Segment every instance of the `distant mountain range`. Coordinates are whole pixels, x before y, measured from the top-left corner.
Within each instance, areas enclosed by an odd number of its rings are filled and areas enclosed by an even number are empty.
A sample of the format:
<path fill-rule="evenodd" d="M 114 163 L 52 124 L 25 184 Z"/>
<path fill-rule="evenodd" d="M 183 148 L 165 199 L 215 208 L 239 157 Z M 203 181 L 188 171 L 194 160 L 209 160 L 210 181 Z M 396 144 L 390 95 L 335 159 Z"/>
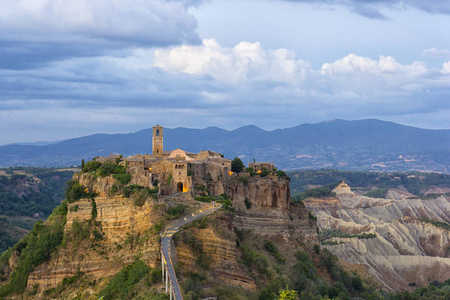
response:
<path fill-rule="evenodd" d="M 273 161 L 280 169 L 313 169 L 328 168 L 348 170 L 410 171 L 425 171 L 450 172 L 450 130 L 431 130 L 416 128 L 378 120 L 362 120 L 356 121 L 335 120 L 314 124 L 304 124 L 290 128 L 266 131 L 255 126 L 246 126 L 230 131 L 214 127 L 203 129 L 190 129 L 186 128 L 164 129 L 164 149 L 171 150 L 178 148 L 191 152 L 198 152 L 203 149 L 217 151 L 229 158 L 240 157 L 246 163 L 255 159 L 259 161 Z M 87 160 L 97 156 L 106 156 L 112 153 L 119 153 L 125 156 L 141 153 L 152 153 L 152 129 L 145 129 L 135 133 L 123 134 L 97 134 L 44 145 L 27 145 L 19 144 L 0 146 L 0 166 L 60 166 L 79 165 L 82 158 Z"/>

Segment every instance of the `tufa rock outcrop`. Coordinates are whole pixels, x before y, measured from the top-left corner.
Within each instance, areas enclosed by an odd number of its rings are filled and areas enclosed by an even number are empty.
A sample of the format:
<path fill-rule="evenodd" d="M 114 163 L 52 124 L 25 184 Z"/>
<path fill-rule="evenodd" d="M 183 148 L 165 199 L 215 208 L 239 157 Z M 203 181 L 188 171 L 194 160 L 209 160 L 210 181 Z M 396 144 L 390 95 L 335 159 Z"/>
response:
<path fill-rule="evenodd" d="M 340 258 L 348 262 L 367 266 L 369 272 L 373 275 L 389 290 L 400 291 L 414 288 L 418 286 L 428 286 L 433 280 L 444 281 L 450 278 L 450 231 L 439 225 L 450 222 L 450 198 L 446 196 L 439 196 L 434 199 L 423 200 L 399 190 L 388 190 L 387 199 L 371 198 L 348 192 L 340 186 L 336 197 L 310 198 L 303 201 L 308 209 L 312 211 L 317 218 L 321 233 L 321 242 Z"/>

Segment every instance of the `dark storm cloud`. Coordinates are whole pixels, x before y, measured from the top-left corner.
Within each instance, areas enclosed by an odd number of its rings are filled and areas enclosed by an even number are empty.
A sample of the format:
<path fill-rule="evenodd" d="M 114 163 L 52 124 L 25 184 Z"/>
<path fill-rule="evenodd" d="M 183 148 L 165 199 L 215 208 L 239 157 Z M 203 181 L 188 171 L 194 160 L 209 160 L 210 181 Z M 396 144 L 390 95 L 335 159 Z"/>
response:
<path fill-rule="evenodd" d="M 187 12 L 188 6 L 197 4 L 201 1 L 172 1 L 152 0 L 108 1 L 98 0 L 94 1 L 82 0 L 71 2 L 37 0 L 33 1 L 18 0 L 13 2 L 0 0 L 0 68 L 7 69 L 23 69 L 40 67 L 48 62 L 60 60 L 72 57 L 83 57 L 102 56 L 106 54 L 112 54 L 117 55 L 122 51 L 139 47 L 161 47 L 182 44 L 198 44 L 200 40 L 196 32 L 197 22 L 195 18 Z"/>
<path fill-rule="evenodd" d="M 47 107 L 58 106 L 68 108 L 88 109 L 125 108 L 149 108 L 162 109 L 173 108 L 196 109 L 203 107 L 201 92 L 206 89 L 211 92 L 220 91 L 225 88 L 213 82 L 210 76 L 191 76 L 184 74 L 170 74 L 155 68 L 129 67 L 116 62 L 123 60 L 119 58 L 75 58 L 68 60 L 54 63 L 36 70 L 0 70 L 0 110 L 18 110 L 41 109 Z"/>

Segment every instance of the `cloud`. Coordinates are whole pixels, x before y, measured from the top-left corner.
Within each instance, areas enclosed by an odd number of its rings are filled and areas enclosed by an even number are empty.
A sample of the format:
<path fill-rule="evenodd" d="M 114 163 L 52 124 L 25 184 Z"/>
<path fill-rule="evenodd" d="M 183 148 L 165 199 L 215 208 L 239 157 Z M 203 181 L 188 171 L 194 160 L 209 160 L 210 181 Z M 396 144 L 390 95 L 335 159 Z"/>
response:
<path fill-rule="evenodd" d="M 232 48 L 221 47 L 214 39 L 204 39 L 202 45 L 198 46 L 186 46 L 176 47 L 172 49 L 160 49 L 155 52 L 154 66 L 170 72 L 176 71 L 189 74 L 202 75 L 206 74 L 223 81 L 236 83 L 246 80 L 260 80 L 289 81 L 294 80 L 294 77 L 310 68 L 309 63 L 295 59 L 295 52 L 284 49 L 280 49 L 271 51 L 265 51 L 259 43 L 242 42 Z"/>
<path fill-rule="evenodd" d="M 227 103 L 232 107 L 235 98 L 245 102 L 246 111 L 260 112 L 267 111 L 282 111 L 284 106 L 290 108 L 282 113 L 290 115 L 302 109 L 318 116 L 323 115 L 323 120 L 332 115 L 348 116 L 354 113 L 374 117 L 382 115 L 405 115 L 413 113 L 426 112 L 430 113 L 450 109 L 449 103 L 445 100 L 450 94 L 450 63 L 444 64 L 441 70 L 426 67 L 425 63 L 418 61 L 408 64 L 402 64 L 390 56 L 381 56 L 377 59 L 350 54 L 333 62 L 325 63 L 318 69 L 313 69 L 309 63 L 296 58 L 294 52 L 284 49 L 264 50 L 259 43 L 242 42 L 232 48 L 223 47 L 213 40 L 204 40 L 202 46 L 185 46 L 157 50 L 154 59 L 154 66 L 174 74 L 188 74 L 202 78 L 211 78 L 211 82 L 220 82 L 228 88 L 225 92 L 215 93 L 203 93 L 202 96 L 208 96 L 211 104 L 220 105 Z"/>
<path fill-rule="evenodd" d="M 422 61 L 404 65 L 389 55 L 373 58 L 350 54 L 334 61 L 324 63 L 321 67 L 314 68 L 307 62 L 297 58 L 295 52 L 287 49 L 265 49 L 258 43 L 242 42 L 232 47 L 224 47 L 213 40 L 204 40 L 200 46 L 175 46 L 169 49 L 134 49 L 126 56 L 81 57 L 57 61 L 37 69 L 18 70 L 0 69 L 0 143 L 35 140 L 52 140 L 98 132 L 120 132 L 137 130 L 148 127 L 155 122 L 171 127 L 181 126 L 196 127 L 218 126 L 230 129 L 247 124 L 255 124 L 267 129 L 291 126 L 306 122 L 314 122 L 337 118 L 348 119 L 379 118 L 413 125 L 418 120 L 424 126 L 441 128 L 450 126 L 449 120 L 443 117 L 450 109 L 450 61 L 445 63 L 439 69 L 429 68 Z"/>
<path fill-rule="evenodd" d="M 422 55 L 425 56 L 433 57 L 438 58 L 450 58 L 450 50 L 444 49 L 431 48 L 424 51 L 423 51 Z"/>
<path fill-rule="evenodd" d="M 351 54 L 334 62 L 323 64 L 320 70 L 314 70 L 309 63 L 295 58 L 295 52 L 286 49 L 264 50 L 259 43 L 242 42 L 232 48 L 222 47 L 214 40 L 204 39 L 202 46 L 182 46 L 169 49 L 160 49 L 155 52 L 154 61 L 154 66 L 173 73 L 177 72 L 201 76 L 209 76 L 216 80 L 233 85 L 251 85 L 256 86 L 260 83 L 270 89 L 278 89 L 283 88 L 312 93 L 316 95 L 326 93 L 332 95 L 338 91 L 345 91 L 345 94 L 361 96 L 369 93 L 373 96 L 391 95 L 405 92 L 409 93 L 414 86 L 421 87 L 433 72 L 437 75 L 437 71 L 429 70 L 423 62 L 415 62 L 409 65 L 402 65 L 391 56 L 380 56 L 378 60 Z"/>
<path fill-rule="evenodd" d="M 435 14 L 450 14 L 450 3 L 445 0 L 428 1 L 416 0 L 284 0 L 290 2 L 313 3 L 317 4 L 336 5 L 347 6 L 352 11 L 369 18 L 378 19 L 389 19 L 380 11 L 386 8 L 391 9 L 397 9 L 414 8 L 425 11 L 425 12 Z"/>
<path fill-rule="evenodd" d="M 450 61 L 449 61 L 443 64 L 443 72 L 446 73 L 450 73 Z"/>
<path fill-rule="evenodd" d="M 14 1 L 0 0 L 0 68 L 21 69 L 32 66 L 38 66 L 46 62 L 73 57 L 94 56 L 137 47 L 149 47 L 201 42 L 196 32 L 197 22 L 195 18 L 187 12 L 188 6 L 198 4 L 199 1 L 132 0 L 128 1 L 90 0 L 65 1 L 57 0 L 20 0 Z"/>

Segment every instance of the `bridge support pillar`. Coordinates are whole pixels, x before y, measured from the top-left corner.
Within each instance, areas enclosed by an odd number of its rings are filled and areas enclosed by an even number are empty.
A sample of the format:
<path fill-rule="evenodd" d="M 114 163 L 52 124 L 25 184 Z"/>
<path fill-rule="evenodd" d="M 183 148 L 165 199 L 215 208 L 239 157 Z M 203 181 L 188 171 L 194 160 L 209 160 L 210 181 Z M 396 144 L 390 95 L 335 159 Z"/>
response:
<path fill-rule="evenodd" d="M 162 281 L 164 284 L 165 269 L 165 267 L 163 255 L 161 252 L 161 259 L 162 275 Z"/>
<path fill-rule="evenodd" d="M 168 282 L 169 284 L 168 275 L 168 271 L 167 269 L 165 273 L 166 277 L 166 295 L 168 291 Z"/>
<path fill-rule="evenodd" d="M 169 286 L 170 292 L 170 300 L 174 299 L 172 298 L 173 292 L 173 288 L 171 284 L 170 283 L 170 288 Z"/>

